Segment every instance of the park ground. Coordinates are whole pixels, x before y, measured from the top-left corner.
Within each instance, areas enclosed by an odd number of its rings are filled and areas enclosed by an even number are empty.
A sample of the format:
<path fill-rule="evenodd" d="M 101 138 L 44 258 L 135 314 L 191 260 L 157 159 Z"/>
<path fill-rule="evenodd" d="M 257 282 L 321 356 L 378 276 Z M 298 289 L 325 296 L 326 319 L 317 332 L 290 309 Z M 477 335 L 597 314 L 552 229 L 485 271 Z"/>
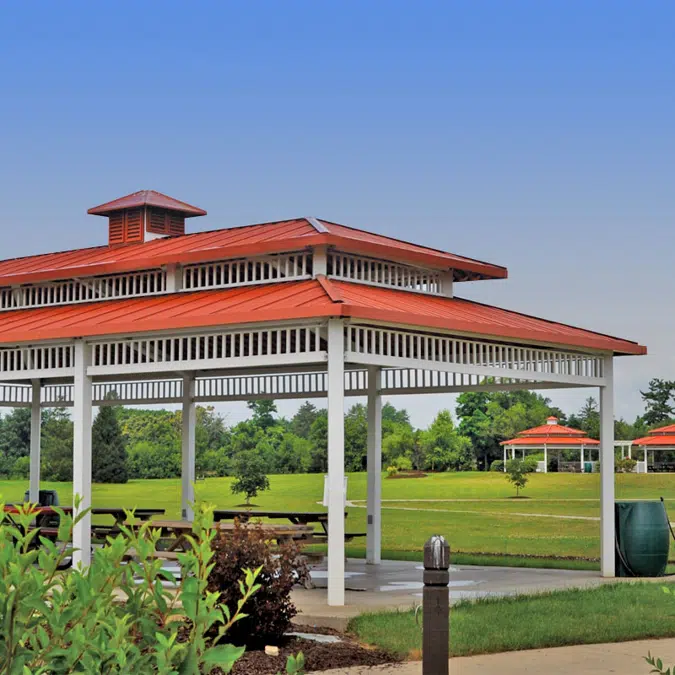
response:
<path fill-rule="evenodd" d="M 421 560 L 422 546 L 428 537 L 439 532 L 450 541 L 453 564 L 468 564 L 586 569 L 599 569 L 600 487 L 598 474 L 534 474 L 519 499 L 502 473 L 435 473 L 422 478 L 383 478 L 383 558 Z M 658 638 L 675 637 L 675 600 L 657 584 L 614 584 L 594 589 L 558 591 L 542 595 L 486 599 L 453 606 L 451 617 L 451 654 L 458 656 L 654 638 L 654 651 L 659 654 Z M 420 658 L 421 635 L 412 610 L 361 615 L 352 621 L 349 628 L 361 641 L 408 659 Z M 134 481 L 121 485 L 94 484 L 93 506 L 153 507 L 166 509 L 166 518 L 180 517 L 180 479 Z M 270 476 L 270 489 L 252 500 L 261 508 L 280 510 L 322 510 L 323 474 Z M 616 500 L 657 499 L 664 496 L 671 519 L 675 520 L 675 475 L 663 474 L 646 475 L 620 474 L 616 476 Z M 366 531 L 366 474 L 349 474 L 347 532 Z M 243 497 L 231 493 L 231 478 L 209 478 L 196 482 L 197 499 L 224 509 L 240 506 Z M 27 481 L 0 481 L 0 496 L 5 502 L 22 501 Z M 43 483 L 45 489 L 57 489 L 62 504 L 72 503 L 72 483 Z M 361 538 L 347 548 L 349 557 L 365 556 L 365 539 Z"/>
<path fill-rule="evenodd" d="M 451 544 L 453 562 L 522 566 L 549 566 L 577 569 L 596 569 L 599 550 L 600 487 L 598 474 L 533 474 L 520 499 L 514 499 L 515 492 L 502 473 L 463 472 L 431 474 L 423 478 L 383 478 L 383 558 L 419 560 L 424 541 L 433 534 L 444 534 Z M 93 506 L 155 507 L 166 509 L 166 518 L 178 518 L 180 507 L 180 480 L 135 480 L 123 485 L 93 485 Z M 254 504 L 262 508 L 281 510 L 322 510 L 323 474 L 269 476 L 271 488 L 254 499 Z M 675 519 L 675 474 L 617 474 L 616 479 L 616 499 L 665 499 L 671 519 Z M 366 473 L 349 474 L 347 532 L 366 532 Z M 207 478 L 196 483 L 197 498 L 221 508 L 241 506 L 242 497 L 231 493 L 229 478 Z M 26 481 L 0 481 L 0 496 L 7 502 L 20 501 L 27 486 Z M 62 504 L 72 503 L 72 483 L 42 483 L 44 489 L 57 489 Z M 355 558 L 365 556 L 365 538 L 348 546 L 348 555 Z"/>

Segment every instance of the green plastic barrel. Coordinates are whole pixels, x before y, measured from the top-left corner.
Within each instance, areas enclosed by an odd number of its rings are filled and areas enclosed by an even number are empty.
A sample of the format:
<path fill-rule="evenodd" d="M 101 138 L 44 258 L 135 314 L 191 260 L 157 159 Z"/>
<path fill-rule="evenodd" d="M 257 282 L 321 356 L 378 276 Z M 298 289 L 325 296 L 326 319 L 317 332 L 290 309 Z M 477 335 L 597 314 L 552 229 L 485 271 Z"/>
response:
<path fill-rule="evenodd" d="M 616 559 L 617 577 L 656 577 L 663 576 L 667 567 L 670 543 L 670 535 L 668 519 L 664 506 L 660 501 L 636 501 L 632 502 L 615 502 L 617 550 Z"/>
<path fill-rule="evenodd" d="M 592 473 L 593 469 L 593 463 L 591 462 L 585 462 L 584 467 L 584 473 Z"/>

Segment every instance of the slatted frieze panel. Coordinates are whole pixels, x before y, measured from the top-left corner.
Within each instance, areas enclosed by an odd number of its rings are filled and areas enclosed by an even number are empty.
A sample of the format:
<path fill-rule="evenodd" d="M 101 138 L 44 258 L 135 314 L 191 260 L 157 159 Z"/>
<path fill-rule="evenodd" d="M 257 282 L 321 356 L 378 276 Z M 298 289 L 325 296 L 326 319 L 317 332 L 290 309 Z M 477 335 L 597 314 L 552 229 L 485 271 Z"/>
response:
<path fill-rule="evenodd" d="M 30 406 L 32 399 L 32 387 L 29 385 L 22 385 L 0 384 L 0 406 L 19 407 L 23 407 Z"/>
<path fill-rule="evenodd" d="M 183 273 L 183 290 L 188 290 L 242 286 L 278 281 L 286 281 L 307 279 L 311 277 L 312 269 L 312 256 L 308 251 L 255 258 L 246 258 L 185 266 Z"/>
<path fill-rule="evenodd" d="M 333 251 L 328 253 L 328 276 L 339 280 L 352 281 L 378 286 L 393 287 L 399 289 L 438 295 L 442 295 L 442 283 L 441 274 L 436 270 L 430 270 Z"/>
<path fill-rule="evenodd" d="M 30 347 L 0 349 L 0 376 L 10 376 L 20 374 L 24 372 L 55 371 L 67 371 L 74 367 L 74 345 L 60 345 L 58 346 Z"/>
<path fill-rule="evenodd" d="M 523 374 L 566 376 L 578 378 L 599 379 L 603 377 L 603 360 L 600 356 L 539 348 L 500 344 L 420 333 L 364 326 L 351 325 L 345 328 L 346 351 L 348 356 L 368 355 L 427 362 L 433 370 L 433 364 L 472 366 L 523 372 Z"/>
<path fill-rule="evenodd" d="M 243 366 L 247 359 L 262 357 L 278 358 L 282 361 L 284 356 L 317 355 L 325 353 L 325 340 L 322 341 L 320 326 L 307 326 L 234 331 L 205 334 L 98 342 L 93 345 L 93 368 L 128 366 L 132 367 L 152 364 L 172 366 L 181 364 L 217 362 L 222 367 L 222 360 L 240 361 Z"/>
<path fill-rule="evenodd" d="M 64 305 L 131 297 L 161 294 L 166 290 L 166 276 L 164 270 L 156 269 L 125 274 L 69 280 L 11 288 L 0 288 L 0 310 Z"/>

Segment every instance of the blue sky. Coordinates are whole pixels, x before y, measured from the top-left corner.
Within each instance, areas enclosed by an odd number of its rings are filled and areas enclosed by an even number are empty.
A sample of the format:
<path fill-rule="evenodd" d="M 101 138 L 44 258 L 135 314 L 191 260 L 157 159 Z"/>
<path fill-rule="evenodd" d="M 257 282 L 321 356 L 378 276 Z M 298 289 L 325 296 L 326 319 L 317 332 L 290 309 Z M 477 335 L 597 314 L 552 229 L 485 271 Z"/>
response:
<path fill-rule="evenodd" d="M 511 279 L 461 285 L 457 294 L 638 340 L 649 346 L 650 356 L 621 359 L 617 364 L 617 414 L 632 418 L 643 409 L 638 392 L 654 376 L 674 378 L 673 336 L 675 176 L 675 5 L 671 2 L 478 0 L 433 2 L 363 1 L 136 2 L 7 2 L 0 7 L 0 258 L 104 243 L 105 220 L 85 215 L 88 207 L 142 188 L 154 188 L 206 208 L 210 215 L 192 223 L 194 228 L 215 228 L 300 215 L 314 215 L 506 265 Z M 451 397 L 403 399 L 418 424 L 426 424 L 438 408 L 453 405 Z M 574 410 L 585 393 L 552 395 L 557 403 Z M 244 414 L 233 406 L 232 420 Z"/>

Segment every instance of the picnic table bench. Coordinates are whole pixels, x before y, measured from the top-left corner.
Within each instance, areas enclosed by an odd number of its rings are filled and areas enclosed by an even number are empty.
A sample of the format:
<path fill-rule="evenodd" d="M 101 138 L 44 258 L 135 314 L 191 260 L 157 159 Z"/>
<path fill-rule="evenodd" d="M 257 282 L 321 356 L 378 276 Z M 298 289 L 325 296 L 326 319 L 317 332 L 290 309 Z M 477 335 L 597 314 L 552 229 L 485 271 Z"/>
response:
<path fill-rule="evenodd" d="M 193 524 L 189 521 L 177 520 L 154 520 L 151 528 L 160 530 L 164 542 L 168 544 L 166 548 L 156 551 L 156 557 L 166 559 L 177 559 L 177 552 L 183 552 L 189 547 L 186 536 L 192 533 Z M 310 539 L 314 530 L 308 525 L 299 524 L 283 525 L 264 523 L 255 527 L 262 530 L 266 538 L 280 543 L 291 540 L 300 541 Z M 215 522 L 213 527 L 222 533 L 234 532 L 236 524 L 232 523 Z"/>
<path fill-rule="evenodd" d="M 293 524 L 307 525 L 316 524 L 321 525 L 323 531 L 319 532 L 313 531 L 312 538 L 321 543 L 326 542 L 328 535 L 328 512 L 320 512 L 282 511 L 262 510 L 216 509 L 214 512 L 214 520 L 218 521 L 238 519 L 241 523 L 245 523 L 249 522 L 251 518 L 266 518 L 272 520 L 288 520 Z M 368 533 L 351 533 L 345 532 L 345 542 L 349 542 L 358 537 L 365 537 Z M 345 519 L 347 516 L 347 512 L 345 512 Z"/>
<path fill-rule="evenodd" d="M 112 516 L 114 520 L 114 525 L 92 525 L 92 533 L 99 536 L 114 535 L 120 533 L 120 525 L 128 521 L 125 509 L 121 507 L 93 507 L 90 511 L 93 516 Z M 54 524 L 54 516 L 58 516 L 58 512 L 52 506 L 39 506 L 34 509 L 36 513 L 35 524 L 40 530 L 40 534 L 50 539 L 55 540 L 58 534 L 58 524 Z M 164 515 L 165 509 L 139 508 L 134 510 L 134 517 L 142 521 L 146 521 L 157 515 Z M 19 513 L 19 507 L 9 503 L 4 510 L 6 516 L 11 516 Z M 65 514 L 73 514 L 72 506 L 57 507 Z"/>

